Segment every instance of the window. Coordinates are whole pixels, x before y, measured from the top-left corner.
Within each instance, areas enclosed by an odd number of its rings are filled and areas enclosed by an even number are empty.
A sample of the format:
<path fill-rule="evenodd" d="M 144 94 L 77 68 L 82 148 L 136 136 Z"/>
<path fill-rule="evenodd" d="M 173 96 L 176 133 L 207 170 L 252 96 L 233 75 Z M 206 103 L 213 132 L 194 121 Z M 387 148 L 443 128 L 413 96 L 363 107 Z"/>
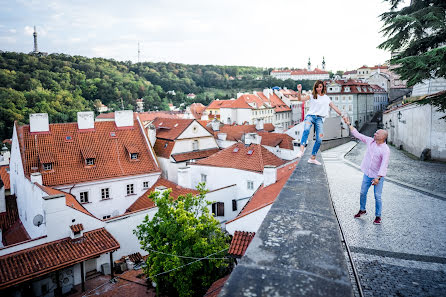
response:
<path fill-rule="evenodd" d="M 201 174 L 201 182 L 202 182 L 206 183 L 207 179 L 207 175 L 203 174 Z"/>
<path fill-rule="evenodd" d="M 87 158 L 86 161 L 86 165 L 89 166 L 95 165 L 95 159 L 93 158 Z"/>
<path fill-rule="evenodd" d="M 52 163 L 44 163 L 43 166 L 43 170 L 48 171 L 48 170 L 52 170 Z"/>
<path fill-rule="evenodd" d="M 192 144 L 192 147 L 193 151 L 197 151 L 198 149 L 198 140 L 194 140 Z"/>
<path fill-rule="evenodd" d="M 111 217 L 111 215 L 105 215 L 104 217 L 103 215 L 103 220 L 107 219 Z"/>
<path fill-rule="evenodd" d="M 130 154 L 131 160 L 137 160 L 138 158 L 138 153 L 132 153 Z"/>
<path fill-rule="evenodd" d="M 212 203 L 212 212 L 214 216 L 224 216 L 224 203 L 222 202 Z"/>
<path fill-rule="evenodd" d="M 235 211 L 237 210 L 237 200 L 233 199 L 232 202 L 232 210 Z"/>
<path fill-rule="evenodd" d="M 253 185 L 253 181 L 247 181 L 247 188 L 251 190 L 254 188 Z"/>
<path fill-rule="evenodd" d="M 352 111 L 352 105 L 350 103 L 349 108 L 349 109 L 347 110 Z"/>
<path fill-rule="evenodd" d="M 131 195 L 134 194 L 134 186 L 133 184 L 129 184 L 125 187 L 127 187 L 127 195 Z"/>
<path fill-rule="evenodd" d="M 89 201 L 88 192 L 80 192 L 80 202 L 83 203 L 88 203 Z"/>
<path fill-rule="evenodd" d="M 101 199 L 103 200 L 110 199 L 110 193 L 109 188 L 104 188 L 102 189 L 101 190 Z"/>
<path fill-rule="evenodd" d="M 144 189 L 149 188 L 149 183 L 150 182 L 146 181 L 144 182 L 143 183 L 143 188 L 146 188 Z"/>

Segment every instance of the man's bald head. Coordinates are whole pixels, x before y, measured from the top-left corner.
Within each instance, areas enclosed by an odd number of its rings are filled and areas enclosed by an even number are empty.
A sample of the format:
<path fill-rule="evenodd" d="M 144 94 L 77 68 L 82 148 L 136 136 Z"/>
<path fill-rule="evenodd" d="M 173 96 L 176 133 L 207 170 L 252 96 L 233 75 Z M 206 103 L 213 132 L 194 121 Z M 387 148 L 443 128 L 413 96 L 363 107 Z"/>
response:
<path fill-rule="evenodd" d="M 375 141 L 382 143 L 384 143 L 386 140 L 388 136 L 388 132 L 386 130 L 380 129 L 375 132 L 374 137 Z"/>

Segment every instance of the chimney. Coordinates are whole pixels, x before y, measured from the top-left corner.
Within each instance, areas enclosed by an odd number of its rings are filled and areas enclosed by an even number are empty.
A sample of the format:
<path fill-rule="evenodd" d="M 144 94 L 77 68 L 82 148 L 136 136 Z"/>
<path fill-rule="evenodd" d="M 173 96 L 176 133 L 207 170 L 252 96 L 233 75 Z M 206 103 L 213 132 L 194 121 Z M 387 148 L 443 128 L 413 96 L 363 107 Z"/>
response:
<path fill-rule="evenodd" d="M 243 95 L 245 94 L 243 93 L 237 93 L 236 99 L 237 97 L 237 99 Z"/>
<path fill-rule="evenodd" d="M 156 186 L 154 192 L 160 193 L 159 194 L 159 196 L 162 196 L 164 193 L 165 192 L 169 189 L 168 188 L 164 186 Z"/>
<path fill-rule="evenodd" d="M 30 121 L 30 132 L 49 132 L 49 123 L 48 114 L 46 113 L 36 113 L 34 114 L 30 114 L 29 123 Z"/>
<path fill-rule="evenodd" d="M 269 100 L 271 92 L 270 91 L 272 90 L 268 89 L 264 89 L 263 92 L 263 93 Z"/>
<path fill-rule="evenodd" d="M 214 118 L 211 123 L 212 130 L 215 131 L 219 131 L 220 127 L 220 122 L 215 118 Z"/>
<path fill-rule="evenodd" d="M 133 111 L 129 110 L 124 110 L 120 111 L 116 111 L 115 114 L 115 123 L 117 127 L 133 127 Z"/>
<path fill-rule="evenodd" d="M 244 137 L 244 143 L 247 147 L 248 146 L 252 143 L 252 139 L 249 135 L 245 134 Z"/>
<path fill-rule="evenodd" d="M 260 136 L 256 133 L 250 133 L 245 135 L 245 142 L 247 137 L 248 138 L 250 139 L 250 143 L 255 144 L 260 144 L 261 142 L 261 136 Z"/>
<path fill-rule="evenodd" d="M 37 183 L 41 185 L 42 185 L 42 174 L 39 172 L 33 172 L 35 173 L 31 173 L 30 178 L 32 183 Z"/>
<path fill-rule="evenodd" d="M 178 168 L 178 185 L 185 188 L 191 188 L 191 182 L 190 171 L 190 167 L 189 167 L 185 166 L 187 167 L 182 167 Z"/>
<path fill-rule="evenodd" d="M 151 146 L 153 147 L 156 141 L 156 128 L 153 124 L 149 124 L 147 131 L 148 131 L 148 135 Z"/>
<path fill-rule="evenodd" d="M 218 140 L 225 141 L 227 137 L 227 133 L 219 133 L 217 134 Z"/>
<path fill-rule="evenodd" d="M 263 119 L 257 119 L 256 126 L 256 130 L 259 131 L 264 130 L 264 126 Z"/>
<path fill-rule="evenodd" d="M 85 112 L 78 112 L 77 115 L 78 129 L 81 130 L 85 130 L 94 129 L 94 112 L 92 111 L 87 111 Z"/>
<path fill-rule="evenodd" d="M 264 180 L 263 185 L 264 183 L 264 187 L 268 186 L 272 184 L 276 183 L 277 177 L 277 169 L 275 166 L 269 165 L 265 165 L 264 168 L 263 174 Z"/>

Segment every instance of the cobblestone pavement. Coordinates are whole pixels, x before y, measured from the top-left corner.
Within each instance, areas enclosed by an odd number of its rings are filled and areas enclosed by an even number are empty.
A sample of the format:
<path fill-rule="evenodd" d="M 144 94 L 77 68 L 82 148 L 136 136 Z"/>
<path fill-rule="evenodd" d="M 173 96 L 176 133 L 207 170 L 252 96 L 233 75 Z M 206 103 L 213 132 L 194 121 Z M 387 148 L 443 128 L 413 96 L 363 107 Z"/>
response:
<path fill-rule="evenodd" d="M 434 162 L 424 162 L 416 159 L 411 155 L 390 145 L 390 157 L 387 175 L 388 177 L 419 187 L 424 188 L 430 191 L 440 193 L 446 195 L 446 163 Z M 345 157 L 348 160 L 360 166 L 362 160 L 366 150 L 366 145 L 360 141 Z M 372 135 L 369 130 L 364 133 L 364 134 Z"/>
<path fill-rule="evenodd" d="M 365 296 L 446 296 L 446 222 L 445 218 L 446 208 L 446 200 L 416 191 L 394 183 L 385 182 L 382 197 L 383 202 L 382 219 L 382 225 L 373 225 L 374 213 L 374 200 L 372 187 L 370 188 L 367 201 L 367 215 L 359 219 L 354 219 L 353 215 L 359 210 L 359 192 L 363 174 L 358 169 L 346 164 L 342 157 L 346 153 L 357 143 L 350 142 L 322 153 L 324 164 L 328 179 L 332 198 L 348 244 L 350 248 L 360 279 Z"/>

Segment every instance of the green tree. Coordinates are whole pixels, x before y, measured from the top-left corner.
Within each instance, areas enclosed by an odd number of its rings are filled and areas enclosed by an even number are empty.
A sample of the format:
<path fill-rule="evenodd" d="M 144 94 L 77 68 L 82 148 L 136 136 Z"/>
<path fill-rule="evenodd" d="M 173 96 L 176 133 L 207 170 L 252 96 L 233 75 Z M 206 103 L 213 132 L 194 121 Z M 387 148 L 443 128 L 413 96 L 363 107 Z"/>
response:
<path fill-rule="evenodd" d="M 394 70 L 400 75 L 402 80 L 407 80 L 408 86 L 412 86 L 427 79 L 436 78 L 446 78 L 446 1 L 442 0 L 412 0 L 409 6 L 398 9 L 399 4 L 401 4 L 402 0 L 387 0 L 391 6 L 390 11 L 381 14 L 381 20 L 385 23 L 381 32 L 389 38 L 377 47 L 398 53 L 390 60 L 391 64 L 400 65 Z M 446 93 L 433 96 L 428 99 L 419 103 L 426 104 L 432 104 L 440 111 L 446 111 Z"/>
<path fill-rule="evenodd" d="M 224 257 L 229 246 L 229 238 L 221 230 L 218 222 L 209 212 L 207 207 L 210 203 L 205 200 L 204 183 L 197 187 L 200 193 L 197 197 L 190 194 L 180 196 L 175 201 L 170 195 L 170 191 L 166 191 L 161 195 L 153 192 L 148 199 L 153 199 L 159 210 L 151 221 L 147 215 L 143 222 L 134 232 L 140 241 L 142 249 L 149 253 L 144 270 L 151 280 L 156 283 L 157 292 L 171 296 L 203 296 L 207 288 L 216 280 L 221 277 L 227 272 L 228 262 Z M 206 257 L 211 259 L 201 259 Z"/>

